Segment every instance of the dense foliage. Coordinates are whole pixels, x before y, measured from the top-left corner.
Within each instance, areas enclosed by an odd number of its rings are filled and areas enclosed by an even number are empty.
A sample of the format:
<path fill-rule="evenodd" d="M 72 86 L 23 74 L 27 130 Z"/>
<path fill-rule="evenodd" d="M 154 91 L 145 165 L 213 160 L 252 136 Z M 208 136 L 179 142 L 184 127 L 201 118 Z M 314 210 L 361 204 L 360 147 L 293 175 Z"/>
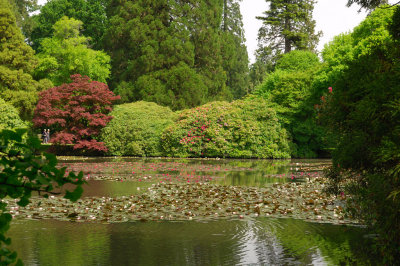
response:
<path fill-rule="evenodd" d="M 83 77 L 78 74 L 71 76 L 73 82 L 49 89 L 40 93 L 33 121 L 35 127 L 40 129 L 47 128 L 51 129 L 52 135 L 51 142 L 58 144 L 74 144 L 74 149 L 90 150 L 95 151 L 107 151 L 104 143 L 97 140 L 100 130 L 113 118 L 108 115 L 112 110 L 112 103 L 119 98 L 113 94 L 103 82 L 92 81 L 87 77 Z"/>
<path fill-rule="evenodd" d="M 182 15 L 183 10 L 188 9 L 188 3 L 182 6 L 176 1 L 149 1 L 135 1 L 115 1 L 111 3 L 110 14 L 110 27 L 107 34 L 107 49 L 113 59 L 113 73 L 112 78 L 113 86 L 119 85 L 115 92 L 120 95 L 125 102 L 142 99 L 148 101 L 152 101 L 176 109 L 195 106 L 201 104 L 207 95 L 207 90 L 201 77 L 194 69 L 194 47 L 190 40 L 190 35 L 185 23 L 186 17 Z"/>
<path fill-rule="evenodd" d="M 35 50 L 41 50 L 40 45 L 45 38 L 51 38 L 53 31 L 53 25 L 63 17 L 65 16 L 82 21 L 84 25 L 83 32 L 84 35 L 90 38 L 89 41 L 90 46 L 94 49 L 102 49 L 103 45 L 103 37 L 108 25 L 108 18 L 106 15 L 106 7 L 108 0 L 48 0 L 44 6 L 40 8 L 40 13 L 33 15 L 31 18 L 34 24 L 34 28 L 30 31 L 32 32 L 26 36 L 29 40 Z"/>
<path fill-rule="evenodd" d="M 293 50 L 305 50 L 314 51 L 317 45 L 322 32 L 315 33 L 315 27 L 316 23 L 312 17 L 315 1 L 311 0 L 302 0 L 298 1 L 284 0 L 266 0 L 269 4 L 269 9 L 262 14 L 265 16 L 257 17 L 263 23 L 258 32 L 258 48 L 255 53 L 256 57 L 256 61 L 251 67 L 250 77 L 252 88 L 257 87 L 263 80 L 266 74 L 273 70 L 276 63 L 283 54 L 288 53 Z"/>
<path fill-rule="evenodd" d="M 16 19 L 17 26 L 21 29 L 25 37 L 29 36 L 34 26 L 34 23 L 31 14 L 39 9 L 38 5 L 37 0 L 8 0 L 13 12 Z"/>
<path fill-rule="evenodd" d="M 234 99 L 238 99 L 246 95 L 249 87 L 249 83 L 248 74 L 249 70 L 248 65 L 248 59 L 247 48 L 245 45 L 245 41 L 242 18 L 240 10 L 239 0 L 224 0 L 222 26 L 221 25 L 222 33 L 222 46 L 221 50 L 223 62 L 223 67 L 227 76 L 226 84 L 230 93 Z"/>
<path fill-rule="evenodd" d="M 6 129 L 10 129 L 23 128 L 27 127 L 26 123 L 22 121 L 18 114 L 18 112 L 15 107 L 14 107 L 10 104 L 6 103 L 3 99 L 0 98 L 0 130 Z"/>
<path fill-rule="evenodd" d="M 17 27 L 15 18 L 8 3 L 8 0 L 0 0 L 0 87 L 0 97 L 17 108 L 22 118 L 27 119 L 31 117 L 37 100 L 37 92 L 52 85 L 47 81 L 36 82 L 32 77 L 32 73 L 37 64 L 37 60 L 34 56 L 34 52 L 32 48 L 25 43 L 20 29 Z"/>
<path fill-rule="evenodd" d="M 373 12 L 350 34 L 337 38 L 325 48 L 326 54 L 335 55 L 331 57 L 330 68 L 334 74 L 326 77 L 332 77 L 333 93 L 326 96 L 322 111 L 322 119 L 330 129 L 337 137 L 337 145 L 332 155 L 334 165 L 329 174 L 332 180 L 332 188 L 335 193 L 343 192 L 351 196 L 348 202 L 349 214 L 362 220 L 377 233 L 379 255 L 383 257 L 388 265 L 395 264 L 400 260 L 400 199 L 398 195 L 400 191 L 400 152 L 399 126 L 400 100 L 400 39 L 398 35 L 400 18 L 400 8 L 381 8 Z"/>
<path fill-rule="evenodd" d="M 53 154 L 37 153 L 40 146 L 40 141 L 34 137 L 30 137 L 23 141 L 23 136 L 27 131 L 23 129 L 19 129 L 15 131 L 7 130 L 0 131 L 0 230 L 0 263 L 3 265 L 9 265 L 16 261 L 17 254 L 11 251 L 7 246 L 11 244 L 11 239 L 6 237 L 5 234 L 8 230 L 13 216 L 8 212 L 7 205 L 3 200 L 7 197 L 18 200 L 17 205 L 24 206 L 28 205 L 32 192 L 40 192 L 42 196 L 46 197 L 52 193 L 53 189 L 57 189 L 66 184 L 72 184 L 75 188 L 71 191 L 66 190 L 65 198 L 75 201 L 82 195 L 83 173 L 76 175 L 71 171 L 67 177 L 65 172 L 66 168 L 57 168 L 57 160 Z M 22 265 L 22 261 L 18 261 L 16 265 Z"/>
<path fill-rule="evenodd" d="M 112 79 L 110 85 L 117 94 L 121 95 L 123 102 L 129 102 L 139 100 L 152 101 L 164 106 L 168 106 L 174 110 L 194 107 L 211 100 L 238 98 L 244 95 L 247 84 L 248 61 L 247 54 L 244 44 L 243 29 L 238 0 L 188 1 L 154 1 L 142 1 L 112 1 L 108 10 L 108 14 L 110 18 L 110 26 L 107 32 L 106 49 L 112 57 Z"/>
<path fill-rule="evenodd" d="M 264 100 L 239 100 L 231 103 L 223 102 L 214 102 L 195 108 L 182 111 L 179 115 L 177 121 L 166 129 L 162 136 L 162 144 L 167 156 L 184 157 L 223 157 L 246 158 L 289 158 L 289 146 L 285 129 L 281 128 L 275 112 Z"/>
<path fill-rule="evenodd" d="M 140 101 L 134 103 L 124 104 L 115 106 L 113 111 L 110 114 L 113 118 L 109 124 L 102 130 L 101 137 L 108 149 L 108 153 L 113 155 L 148 156 L 163 156 L 161 144 L 161 134 L 166 127 L 173 123 L 176 116 L 169 108 L 160 106 L 154 103 Z"/>
<path fill-rule="evenodd" d="M 263 83 L 254 93 L 254 97 L 260 97 L 270 102 L 277 113 L 281 123 L 287 130 L 292 138 L 291 153 L 292 157 L 315 157 L 321 154 L 323 147 L 323 139 L 324 133 L 321 127 L 316 124 L 316 111 L 313 105 L 319 103 L 319 98 L 315 98 L 315 95 L 313 87 L 314 77 L 321 67 L 318 57 L 313 52 L 301 51 L 296 50 L 284 55 L 277 63 L 275 71 L 267 75 Z"/>
<path fill-rule="evenodd" d="M 43 39 L 41 43 L 41 51 L 38 55 L 39 60 L 39 64 L 35 71 L 36 78 L 47 78 L 51 80 L 55 86 L 70 81 L 70 75 L 77 74 L 85 75 L 96 81 L 105 82 L 110 73 L 110 58 L 106 53 L 88 48 L 88 43 L 89 39 L 80 34 L 82 22 L 73 18 L 63 17 L 53 25 L 54 33 L 52 37 Z"/>

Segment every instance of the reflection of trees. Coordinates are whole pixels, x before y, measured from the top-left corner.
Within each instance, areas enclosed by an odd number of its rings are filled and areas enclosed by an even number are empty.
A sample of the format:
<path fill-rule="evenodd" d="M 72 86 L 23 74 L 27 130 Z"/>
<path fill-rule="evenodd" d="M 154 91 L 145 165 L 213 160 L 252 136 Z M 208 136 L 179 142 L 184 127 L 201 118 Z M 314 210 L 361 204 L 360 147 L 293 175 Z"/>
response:
<path fill-rule="evenodd" d="M 220 221 L 216 222 L 205 223 L 193 222 L 165 222 L 161 223 L 155 222 L 116 224 L 112 226 L 111 246 L 112 248 L 110 256 L 114 261 L 115 265 L 224 265 L 228 263 L 230 265 L 237 265 L 240 260 L 242 247 L 240 241 L 242 240 L 237 235 L 238 231 L 237 228 L 242 223 L 233 221 Z M 118 263 L 114 260 L 118 258 Z"/>
<path fill-rule="evenodd" d="M 12 238 L 12 246 L 18 253 L 25 265 L 105 265 L 106 258 L 108 257 L 109 243 L 109 235 L 107 226 L 99 224 L 80 224 L 47 220 L 37 221 L 30 221 L 26 220 L 13 224 L 9 233 Z"/>
<path fill-rule="evenodd" d="M 286 183 L 286 178 L 270 177 L 266 177 L 264 172 L 255 172 L 239 171 L 236 172 L 231 172 L 222 179 L 217 179 L 214 183 L 222 185 L 231 186 L 239 186 L 258 187 L 262 187 L 272 183 Z"/>
<path fill-rule="evenodd" d="M 255 220 L 193 222 L 145 222 L 108 224 L 88 223 L 75 223 L 51 221 L 19 221 L 14 223 L 9 235 L 13 238 L 13 247 L 21 256 L 26 265 L 178 265 L 236 265 L 240 264 L 275 265 L 310 264 L 320 257 L 319 261 L 334 265 L 347 264 L 363 265 L 368 264 L 370 258 L 362 257 L 369 252 L 362 248 L 365 244 L 361 235 L 366 231 L 360 228 L 322 224 L 315 224 L 293 219 L 271 219 L 263 218 Z"/>
<path fill-rule="evenodd" d="M 322 256 L 324 261 L 333 265 L 363 265 L 370 261 L 366 254 L 370 254 L 366 250 L 368 246 L 363 239 L 364 229 L 342 225 L 322 224 L 311 223 L 299 220 L 289 219 L 279 219 L 280 226 L 275 228 L 277 229 L 275 234 L 279 241 L 284 247 L 287 254 L 303 264 L 312 264 L 312 261 Z"/>

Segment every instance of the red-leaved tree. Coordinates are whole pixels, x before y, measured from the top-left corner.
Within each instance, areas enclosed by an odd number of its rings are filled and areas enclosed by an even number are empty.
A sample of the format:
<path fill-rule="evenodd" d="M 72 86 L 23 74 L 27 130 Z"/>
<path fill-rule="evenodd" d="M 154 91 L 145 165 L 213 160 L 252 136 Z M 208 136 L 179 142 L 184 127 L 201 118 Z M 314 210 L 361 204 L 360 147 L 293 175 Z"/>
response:
<path fill-rule="evenodd" d="M 72 82 L 68 83 L 43 91 L 39 95 L 39 100 L 35 110 L 33 122 L 35 127 L 40 128 L 49 128 L 52 134 L 51 139 L 51 143 L 62 144 L 74 144 L 74 149 L 80 149 L 96 151 L 108 151 L 103 142 L 98 142 L 96 139 L 99 134 L 101 129 L 113 118 L 108 115 L 112 110 L 112 102 L 120 98 L 115 96 L 106 84 L 96 81 L 92 81 L 86 76 L 77 74 L 71 76 Z"/>

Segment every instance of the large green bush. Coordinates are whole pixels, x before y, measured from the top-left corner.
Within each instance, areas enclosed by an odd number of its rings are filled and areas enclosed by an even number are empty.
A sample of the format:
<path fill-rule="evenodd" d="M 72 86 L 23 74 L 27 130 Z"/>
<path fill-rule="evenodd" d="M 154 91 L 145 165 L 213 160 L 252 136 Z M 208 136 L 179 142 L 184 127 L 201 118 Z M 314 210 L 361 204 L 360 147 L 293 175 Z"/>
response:
<path fill-rule="evenodd" d="M 277 63 L 276 70 L 266 76 L 262 84 L 254 93 L 254 98 L 261 98 L 267 100 L 276 111 L 280 121 L 288 132 L 292 140 L 291 147 L 291 156 L 296 157 L 315 157 L 324 153 L 324 141 L 323 143 L 324 131 L 316 124 L 316 111 L 313 106 L 319 103 L 319 97 L 315 98 L 315 93 L 313 88 L 314 78 L 315 74 L 320 70 L 321 64 L 316 54 L 308 51 L 293 51 L 284 55 Z"/>
<path fill-rule="evenodd" d="M 27 126 L 25 122 L 23 122 L 19 116 L 18 111 L 17 109 L 10 104 L 6 103 L 3 99 L 0 98 L 0 130 L 5 129 L 9 129 L 24 128 Z"/>
<path fill-rule="evenodd" d="M 116 155 L 147 156 L 163 156 L 160 139 L 162 131 L 173 122 L 175 115 L 169 108 L 160 106 L 155 103 L 140 101 L 139 102 L 116 105 L 110 115 L 114 117 L 102 131 L 101 138 L 104 142 L 109 150 L 109 154 Z"/>
<path fill-rule="evenodd" d="M 275 112 L 263 99 L 248 100 L 235 101 L 231 103 L 225 102 L 212 102 L 196 108 L 185 110 L 180 113 L 177 121 L 164 130 L 162 137 L 162 144 L 167 156 L 182 157 L 221 157 L 244 158 L 289 158 L 289 146 L 285 129 L 282 129 Z"/>

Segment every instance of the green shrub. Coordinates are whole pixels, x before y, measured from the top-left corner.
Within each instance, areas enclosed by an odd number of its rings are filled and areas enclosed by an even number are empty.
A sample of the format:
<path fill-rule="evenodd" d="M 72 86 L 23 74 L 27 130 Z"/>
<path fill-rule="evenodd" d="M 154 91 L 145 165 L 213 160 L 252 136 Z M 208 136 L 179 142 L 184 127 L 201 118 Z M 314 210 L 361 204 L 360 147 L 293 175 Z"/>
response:
<path fill-rule="evenodd" d="M 155 103 L 140 101 L 139 102 L 116 105 L 110 115 L 114 117 L 102 131 L 101 138 L 104 142 L 109 150 L 109 154 L 121 156 L 123 155 L 140 156 L 163 156 L 161 148 L 160 137 L 163 130 L 172 123 L 176 115 L 167 107 L 160 106 Z"/>
<path fill-rule="evenodd" d="M 0 130 L 5 129 L 10 129 L 23 128 L 27 127 L 26 123 L 23 122 L 19 116 L 18 111 L 17 109 L 10 104 L 6 103 L 3 99 L 0 98 Z"/>
<path fill-rule="evenodd" d="M 321 64 L 316 54 L 308 51 L 293 51 L 284 55 L 277 63 L 276 70 L 266 76 L 263 83 L 254 93 L 254 98 L 261 98 L 270 102 L 277 113 L 279 120 L 288 132 L 292 140 L 291 147 L 291 157 L 314 157 L 323 155 L 324 151 L 324 131 L 316 122 L 316 112 L 314 105 L 320 103 L 319 96 L 315 97 L 313 86 L 315 75 L 321 68 Z"/>
<path fill-rule="evenodd" d="M 282 129 L 278 121 L 275 111 L 264 101 L 260 99 L 255 100 L 239 100 L 231 103 L 225 102 L 212 102 L 199 107 L 182 111 L 179 115 L 177 122 L 166 128 L 162 135 L 162 144 L 167 156 L 182 157 L 220 157 L 243 158 L 289 158 L 289 146 L 285 129 Z"/>

